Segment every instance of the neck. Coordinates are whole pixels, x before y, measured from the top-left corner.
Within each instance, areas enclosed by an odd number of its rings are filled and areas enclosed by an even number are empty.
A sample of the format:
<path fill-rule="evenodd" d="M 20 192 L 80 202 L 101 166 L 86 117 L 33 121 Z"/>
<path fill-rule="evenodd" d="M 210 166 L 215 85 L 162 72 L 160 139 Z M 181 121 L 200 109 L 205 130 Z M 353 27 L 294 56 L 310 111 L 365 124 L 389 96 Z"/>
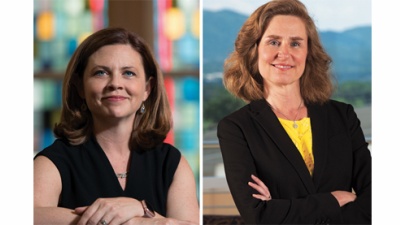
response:
<path fill-rule="evenodd" d="M 298 106 L 300 101 L 302 101 L 302 97 L 301 94 L 299 81 L 289 84 L 284 85 L 284 84 L 280 85 L 278 84 L 270 83 L 266 81 L 264 84 L 264 95 L 266 100 L 272 105 L 279 108 L 285 108 L 289 107 L 292 108 L 297 109 Z"/>
<path fill-rule="evenodd" d="M 133 121 L 129 120 L 115 120 L 105 119 L 93 118 L 93 125 L 94 123 L 93 130 L 94 134 L 99 143 L 103 145 L 124 146 L 128 146 L 129 141 L 133 130 Z"/>
<path fill-rule="evenodd" d="M 273 98 L 266 99 L 267 102 L 270 106 L 276 115 L 278 117 L 283 118 L 289 120 L 296 121 L 296 120 L 304 117 L 303 112 L 302 114 L 303 101 L 301 98 L 297 98 L 293 97 L 294 98 L 285 98 L 280 100 L 275 98 L 276 99 L 270 100 Z"/>
<path fill-rule="evenodd" d="M 136 118 L 132 117 L 124 118 L 119 118 L 99 117 L 93 116 L 93 127 L 94 132 L 99 133 L 101 133 L 107 131 L 113 131 L 109 133 L 111 134 L 116 132 L 119 134 L 115 134 L 119 136 L 124 133 L 129 132 L 129 134 L 132 132 L 134 120 Z"/>
<path fill-rule="evenodd" d="M 118 155 L 125 156 L 130 153 L 129 144 L 132 130 L 131 128 L 125 129 L 122 127 L 111 127 L 107 129 L 94 129 L 94 133 L 97 140 L 97 141 L 107 155 Z"/>
<path fill-rule="evenodd" d="M 303 99 L 300 97 L 302 96 L 268 96 L 266 99 L 267 103 L 274 109 L 277 109 L 281 111 L 297 111 L 303 104 Z"/>

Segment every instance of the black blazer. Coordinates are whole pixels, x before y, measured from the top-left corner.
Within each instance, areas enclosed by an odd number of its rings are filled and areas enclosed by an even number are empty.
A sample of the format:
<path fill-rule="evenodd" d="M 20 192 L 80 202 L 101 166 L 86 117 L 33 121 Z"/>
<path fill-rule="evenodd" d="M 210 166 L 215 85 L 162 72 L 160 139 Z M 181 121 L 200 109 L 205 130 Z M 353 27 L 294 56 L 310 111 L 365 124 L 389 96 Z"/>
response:
<path fill-rule="evenodd" d="M 245 222 L 251 224 L 348 224 L 371 224 L 371 155 L 364 137 L 359 120 L 351 105 L 332 100 L 322 105 L 307 105 L 312 131 L 312 145 L 314 157 L 314 175 L 310 175 L 301 155 L 265 100 L 254 101 L 221 120 L 218 126 L 218 136 L 224 164 L 227 181 L 235 203 Z M 273 199 L 269 201 L 262 201 L 251 197 L 256 191 L 247 184 L 251 179 L 250 174 L 257 175 L 268 187 Z M 354 191 L 358 198 L 354 201 L 341 208 L 331 192 L 336 190 Z"/>

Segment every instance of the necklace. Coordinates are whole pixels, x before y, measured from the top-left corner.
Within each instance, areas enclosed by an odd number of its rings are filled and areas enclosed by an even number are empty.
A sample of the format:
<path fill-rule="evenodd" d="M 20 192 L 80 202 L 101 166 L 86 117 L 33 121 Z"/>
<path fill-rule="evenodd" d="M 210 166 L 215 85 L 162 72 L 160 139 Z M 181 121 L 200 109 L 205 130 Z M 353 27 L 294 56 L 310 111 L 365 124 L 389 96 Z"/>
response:
<path fill-rule="evenodd" d="M 298 107 L 296 115 L 294 120 L 293 121 L 293 128 L 297 129 L 298 127 L 297 122 L 296 124 L 297 117 L 299 113 L 300 107 L 301 109 L 302 102 L 303 101 L 301 101 Z M 275 110 L 281 114 L 288 120 L 291 120 L 288 117 L 276 108 L 272 107 L 272 105 L 270 105 L 273 110 Z"/>
<path fill-rule="evenodd" d="M 128 174 L 128 172 L 124 172 L 126 173 L 116 173 L 117 178 L 122 178 L 120 179 L 127 178 Z"/>

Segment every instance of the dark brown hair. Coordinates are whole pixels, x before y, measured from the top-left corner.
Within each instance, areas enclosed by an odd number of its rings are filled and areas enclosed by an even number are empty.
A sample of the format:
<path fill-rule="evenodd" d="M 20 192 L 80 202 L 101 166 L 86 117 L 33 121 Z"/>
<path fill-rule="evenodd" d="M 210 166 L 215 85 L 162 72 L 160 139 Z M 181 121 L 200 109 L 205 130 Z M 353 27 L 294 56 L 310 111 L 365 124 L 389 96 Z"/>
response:
<path fill-rule="evenodd" d="M 144 103 L 147 112 L 142 114 L 137 111 L 133 127 L 133 131 L 131 135 L 130 146 L 131 149 L 148 149 L 153 147 L 162 142 L 165 138 L 172 126 L 172 119 L 169 105 L 164 85 L 163 75 L 150 49 L 145 41 L 139 36 L 134 33 L 122 28 L 105 28 L 94 33 L 85 39 L 78 47 L 72 56 L 67 67 L 63 83 L 62 98 L 62 105 L 61 118 L 59 123 L 55 125 L 54 130 L 56 137 L 67 139 L 73 145 L 77 145 L 83 143 L 92 135 L 93 123 L 91 112 L 86 107 L 84 99 L 80 97 L 79 93 L 82 89 L 83 85 L 83 75 L 90 56 L 103 46 L 117 44 L 128 44 L 141 55 L 147 82 L 152 76 L 152 82 L 150 95 Z"/>
<path fill-rule="evenodd" d="M 298 17 L 305 23 L 308 39 L 308 52 L 306 62 L 305 70 L 300 79 L 300 88 L 302 97 L 306 103 L 322 103 L 330 99 L 334 89 L 333 78 L 330 69 L 331 57 L 327 54 L 322 45 L 314 22 L 303 3 L 297 0 L 273 0 L 256 9 L 245 22 L 238 34 L 235 43 L 235 48 L 231 55 L 226 59 L 224 67 L 224 85 L 229 92 L 247 102 L 264 98 L 263 81 L 258 69 L 258 54 L 257 47 L 263 34 L 274 16 L 279 15 L 289 15 Z"/>

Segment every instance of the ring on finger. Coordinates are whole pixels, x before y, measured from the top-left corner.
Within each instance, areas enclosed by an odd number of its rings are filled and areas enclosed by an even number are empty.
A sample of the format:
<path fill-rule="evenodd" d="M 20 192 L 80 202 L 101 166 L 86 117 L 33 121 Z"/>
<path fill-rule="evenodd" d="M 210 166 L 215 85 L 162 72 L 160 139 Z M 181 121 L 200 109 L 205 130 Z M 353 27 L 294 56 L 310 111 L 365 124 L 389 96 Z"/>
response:
<path fill-rule="evenodd" d="M 101 225 L 108 225 L 108 224 L 103 218 L 100 222 Z"/>

